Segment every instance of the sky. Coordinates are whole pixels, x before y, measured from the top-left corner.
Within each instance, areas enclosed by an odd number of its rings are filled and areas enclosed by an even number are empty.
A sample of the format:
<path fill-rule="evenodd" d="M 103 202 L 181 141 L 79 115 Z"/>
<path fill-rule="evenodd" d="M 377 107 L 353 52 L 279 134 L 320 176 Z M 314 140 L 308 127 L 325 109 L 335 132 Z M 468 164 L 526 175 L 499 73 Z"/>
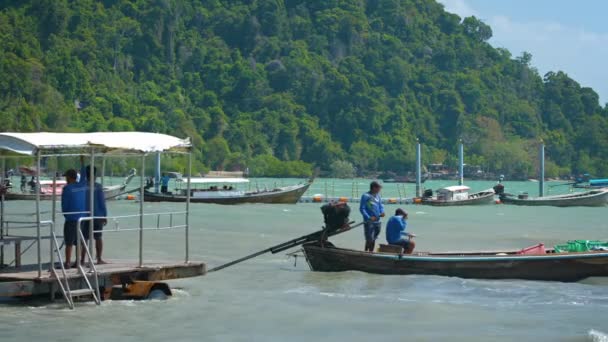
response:
<path fill-rule="evenodd" d="M 603 107 L 608 101 L 608 28 L 605 17 L 608 13 L 608 0 L 437 0 L 444 5 L 446 10 L 464 17 L 474 15 L 492 27 L 493 36 L 490 42 L 493 46 L 507 48 L 515 58 L 525 51 L 532 53 L 532 65 L 537 68 L 542 76 L 549 71 L 563 71 L 583 86 L 592 88 L 600 95 L 600 103 Z"/>

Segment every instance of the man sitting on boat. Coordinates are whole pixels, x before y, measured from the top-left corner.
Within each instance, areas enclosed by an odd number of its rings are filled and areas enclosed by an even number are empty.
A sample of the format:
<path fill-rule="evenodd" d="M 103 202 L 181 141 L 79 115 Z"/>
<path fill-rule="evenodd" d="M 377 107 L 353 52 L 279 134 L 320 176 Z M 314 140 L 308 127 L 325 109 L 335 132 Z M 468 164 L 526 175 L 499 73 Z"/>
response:
<path fill-rule="evenodd" d="M 411 254 L 415 247 L 415 242 L 410 238 L 415 236 L 414 235 L 406 232 L 408 214 L 402 209 L 400 208 L 396 210 L 395 215 L 390 218 L 387 223 L 386 228 L 386 239 L 388 244 L 401 246 L 404 248 L 405 254 Z"/>
<path fill-rule="evenodd" d="M 370 184 L 370 191 L 362 195 L 360 203 L 360 211 L 363 217 L 364 223 L 364 234 L 366 242 L 365 245 L 365 251 L 373 252 L 375 245 L 375 241 L 379 235 L 381 230 L 381 217 L 385 216 L 382 200 L 379 194 L 382 187 L 378 182 L 375 181 Z"/>

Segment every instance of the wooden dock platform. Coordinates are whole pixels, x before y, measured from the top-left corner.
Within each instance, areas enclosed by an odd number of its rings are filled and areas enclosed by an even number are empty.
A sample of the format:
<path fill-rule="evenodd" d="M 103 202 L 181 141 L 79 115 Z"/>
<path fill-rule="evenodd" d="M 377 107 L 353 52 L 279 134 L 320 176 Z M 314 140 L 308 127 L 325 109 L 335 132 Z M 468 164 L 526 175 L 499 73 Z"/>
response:
<path fill-rule="evenodd" d="M 206 274 L 206 265 L 200 262 L 180 263 L 154 262 L 146 262 L 142 267 L 138 267 L 137 261 L 119 260 L 109 260 L 108 264 L 96 265 L 100 287 L 109 288 L 122 283 L 126 280 L 160 281 L 200 276 Z M 49 270 L 49 264 L 44 264 L 42 275 L 38 277 L 37 265 L 26 265 L 19 268 L 12 268 L 0 269 L 0 297 L 25 297 L 43 295 L 51 295 L 56 289 L 57 280 Z M 84 280 L 76 268 L 65 270 L 70 283 L 70 287 L 79 288 Z M 57 263 L 56 267 L 58 274 L 62 273 Z"/>

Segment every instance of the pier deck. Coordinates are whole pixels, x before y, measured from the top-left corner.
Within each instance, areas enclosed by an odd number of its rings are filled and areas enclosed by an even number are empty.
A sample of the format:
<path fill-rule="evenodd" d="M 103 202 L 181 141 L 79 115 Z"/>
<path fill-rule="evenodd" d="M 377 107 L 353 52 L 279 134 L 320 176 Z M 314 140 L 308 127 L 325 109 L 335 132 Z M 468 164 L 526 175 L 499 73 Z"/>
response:
<path fill-rule="evenodd" d="M 182 263 L 154 262 L 146 262 L 142 267 L 138 267 L 137 261 L 121 260 L 110 260 L 107 264 L 96 265 L 100 285 L 107 288 L 116 285 L 120 285 L 124 279 L 154 281 L 178 279 L 198 276 L 206 274 L 206 264 L 199 262 Z M 42 276 L 38 277 L 37 265 L 26 265 L 18 269 L 12 268 L 0 269 L 0 297 L 23 297 L 50 294 L 57 282 L 49 270 L 49 264 L 44 264 Z M 83 279 L 76 268 L 66 270 L 67 278 L 75 289 Z M 56 268 L 61 275 L 58 263 Z"/>

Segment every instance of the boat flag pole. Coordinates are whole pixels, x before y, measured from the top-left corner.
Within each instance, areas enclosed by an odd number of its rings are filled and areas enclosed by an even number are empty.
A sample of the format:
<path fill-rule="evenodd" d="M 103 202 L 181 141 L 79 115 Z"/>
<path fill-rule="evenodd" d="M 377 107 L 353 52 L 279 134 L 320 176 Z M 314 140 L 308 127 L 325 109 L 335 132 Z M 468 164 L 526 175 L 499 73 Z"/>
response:
<path fill-rule="evenodd" d="M 422 197 L 421 176 L 421 146 L 419 140 L 420 139 L 416 139 L 416 197 Z"/>
<path fill-rule="evenodd" d="M 462 139 L 460 139 L 459 150 L 459 185 L 463 185 L 464 183 L 464 147 Z"/>
<path fill-rule="evenodd" d="M 539 171 L 540 175 L 539 176 L 539 197 L 543 197 L 544 196 L 544 192 L 545 170 L 545 147 L 544 142 L 541 138 L 541 142 L 539 152 L 539 160 L 540 164 Z"/>

